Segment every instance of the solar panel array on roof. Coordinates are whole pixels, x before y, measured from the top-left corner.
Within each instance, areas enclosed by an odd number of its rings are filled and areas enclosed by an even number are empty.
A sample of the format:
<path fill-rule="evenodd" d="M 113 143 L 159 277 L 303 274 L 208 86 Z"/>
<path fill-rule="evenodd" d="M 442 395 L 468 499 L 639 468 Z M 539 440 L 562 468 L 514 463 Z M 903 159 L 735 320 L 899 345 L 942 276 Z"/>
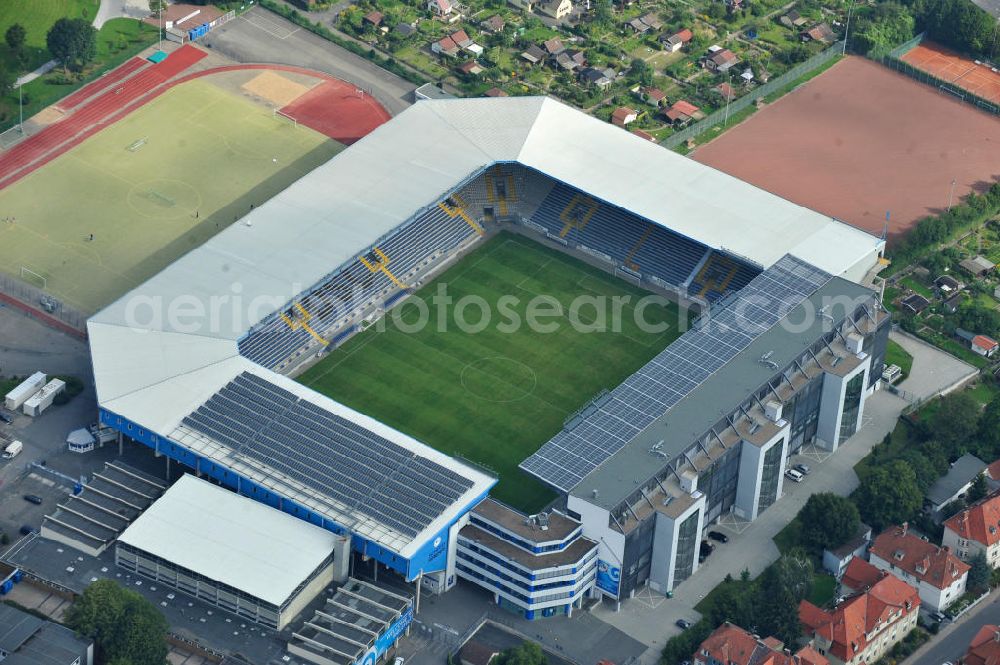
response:
<path fill-rule="evenodd" d="M 197 410 L 184 419 L 183 424 L 233 449 L 237 455 L 252 459 L 330 497 L 348 508 L 364 514 L 409 537 L 417 535 L 473 485 L 472 481 L 344 418 L 329 412 L 253 374 L 244 372 L 225 386 Z"/>
<path fill-rule="evenodd" d="M 674 342 L 647 364 L 612 391 L 610 399 L 586 416 L 571 423 L 520 465 L 521 469 L 561 491 L 569 492 L 592 471 L 617 452 L 644 429 L 776 323 L 793 308 L 832 278 L 830 274 L 787 254 L 770 268 L 755 278 L 735 296 Z"/>

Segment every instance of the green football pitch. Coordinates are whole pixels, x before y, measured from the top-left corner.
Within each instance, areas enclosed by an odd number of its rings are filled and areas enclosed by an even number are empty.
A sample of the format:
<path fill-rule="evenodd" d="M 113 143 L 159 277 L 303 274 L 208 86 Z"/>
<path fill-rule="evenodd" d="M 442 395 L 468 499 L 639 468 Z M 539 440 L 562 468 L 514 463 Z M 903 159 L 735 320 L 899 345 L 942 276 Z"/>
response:
<path fill-rule="evenodd" d="M 428 324 L 417 331 L 422 309 L 408 300 L 380 324 L 357 335 L 300 376 L 298 381 L 404 432 L 445 453 L 460 456 L 492 469 L 501 478 L 492 495 L 526 512 L 535 512 L 553 498 L 551 491 L 519 470 L 516 466 L 561 429 L 565 420 L 604 389 L 611 389 L 665 348 L 685 328 L 677 306 L 659 301 L 643 308 L 639 302 L 648 293 L 585 263 L 517 235 L 502 233 L 483 244 L 415 295 L 427 304 Z M 480 331 L 458 328 L 457 320 L 476 327 L 485 309 L 464 297 L 482 298 L 491 313 L 489 325 Z M 527 325 L 529 306 L 551 313 L 557 300 L 561 313 L 535 321 L 545 327 Z M 432 299 L 443 285 L 454 302 L 439 308 Z M 620 304 L 621 317 L 614 316 L 615 297 Z M 538 295 L 556 299 L 539 305 Z M 642 320 L 660 329 L 638 325 Z M 522 325 L 514 326 L 514 312 Z"/>
<path fill-rule="evenodd" d="M 340 151 L 344 146 L 302 125 L 296 127 L 264 107 L 210 82 L 210 77 L 181 84 L 0 192 L 0 269 L 37 286 L 86 314 L 95 311 L 157 272 L 234 221 Z"/>

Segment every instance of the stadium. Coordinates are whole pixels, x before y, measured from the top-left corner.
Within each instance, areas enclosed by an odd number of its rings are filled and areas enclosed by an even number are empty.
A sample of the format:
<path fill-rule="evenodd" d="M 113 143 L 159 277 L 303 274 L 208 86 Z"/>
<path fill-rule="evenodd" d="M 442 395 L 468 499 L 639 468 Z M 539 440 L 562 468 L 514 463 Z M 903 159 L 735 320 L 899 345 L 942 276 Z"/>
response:
<path fill-rule="evenodd" d="M 338 535 L 348 536 L 354 556 L 373 560 L 428 593 L 443 593 L 461 578 L 490 590 L 496 603 L 531 618 L 571 613 L 587 595 L 621 601 L 645 586 L 666 594 L 697 570 L 700 534 L 720 517 L 751 521 L 780 497 L 785 458 L 806 445 L 833 452 L 859 428 L 867 395 L 877 387 L 890 321 L 868 284 L 879 267 L 884 241 L 673 153 L 548 98 L 421 100 L 90 319 L 87 324 L 102 422 L 197 474 Z M 485 413 L 474 441 L 455 440 L 447 428 L 418 437 L 389 425 L 356 394 L 351 405 L 296 380 L 304 370 L 318 370 L 347 347 L 399 391 L 390 406 L 423 391 L 443 420 L 453 416 L 456 403 L 435 398 L 435 360 L 417 361 L 434 350 L 410 353 L 409 371 L 370 354 L 355 340 L 375 338 L 379 322 L 410 304 L 424 285 L 457 271 L 474 272 L 477 254 L 502 235 L 515 284 L 533 278 L 539 266 L 517 261 L 518 247 L 536 247 L 581 267 L 579 275 L 658 294 L 700 315 L 687 331 L 674 331 L 596 382 L 615 381 L 562 412 L 553 431 L 525 429 L 515 464 L 549 493 L 545 512 L 528 515 L 490 495 L 498 478 L 465 451 L 490 443 L 489 419 L 551 396 L 526 389 L 506 411 Z M 601 365 L 601 347 L 579 348 L 571 348 L 557 365 Z M 448 344 L 469 344 L 470 334 L 450 330 Z"/>

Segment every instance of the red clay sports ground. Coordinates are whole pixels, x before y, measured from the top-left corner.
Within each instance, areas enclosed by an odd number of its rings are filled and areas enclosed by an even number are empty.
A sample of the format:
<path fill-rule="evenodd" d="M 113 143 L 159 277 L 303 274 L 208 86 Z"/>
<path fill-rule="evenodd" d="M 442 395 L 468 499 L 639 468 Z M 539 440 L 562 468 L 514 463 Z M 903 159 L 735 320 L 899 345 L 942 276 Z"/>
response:
<path fill-rule="evenodd" d="M 954 179 L 953 203 L 974 189 L 982 190 L 1000 179 L 1000 120 L 927 85 L 871 61 L 850 56 L 827 71 L 692 153 L 693 158 L 797 203 L 829 215 L 880 236 L 887 211 L 891 211 L 890 240 L 910 228 L 920 217 L 941 212 L 948 204 Z"/>
<path fill-rule="evenodd" d="M 901 59 L 916 67 L 972 93 L 995 104 L 1000 104 L 1000 74 L 989 66 L 961 56 L 939 45 L 928 42 L 923 42 L 904 54 Z"/>
<path fill-rule="evenodd" d="M 64 153 L 104 127 L 177 85 L 192 79 L 226 71 L 245 69 L 266 69 L 299 73 L 322 79 L 322 83 L 281 110 L 303 124 L 344 144 L 353 143 L 389 119 L 390 115 L 374 98 L 360 91 L 353 85 L 323 73 L 296 67 L 276 65 L 238 65 L 201 70 L 181 76 L 187 70 L 206 56 L 198 47 L 184 45 L 158 64 L 149 64 L 144 60 L 135 58 L 55 104 L 66 116 L 0 154 L 0 188 L 5 187 Z"/>

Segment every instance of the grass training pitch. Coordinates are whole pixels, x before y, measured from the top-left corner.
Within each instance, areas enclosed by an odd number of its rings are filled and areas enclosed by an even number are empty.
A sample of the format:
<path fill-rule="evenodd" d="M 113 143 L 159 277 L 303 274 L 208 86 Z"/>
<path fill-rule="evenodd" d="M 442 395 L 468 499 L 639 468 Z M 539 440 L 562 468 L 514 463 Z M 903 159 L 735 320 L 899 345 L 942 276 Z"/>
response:
<path fill-rule="evenodd" d="M 180 84 L 31 174 L 0 192 L 0 268 L 15 276 L 29 275 L 53 296 L 85 313 L 93 312 L 151 276 L 234 221 L 340 151 L 343 146 L 317 132 L 273 117 L 271 110 L 214 84 L 209 77 Z"/>
<path fill-rule="evenodd" d="M 516 466 L 560 430 L 566 418 L 604 389 L 611 389 L 651 359 L 683 331 L 682 315 L 675 304 L 635 307 L 647 292 L 578 260 L 517 235 L 503 233 L 486 242 L 415 294 L 428 305 L 430 324 L 418 331 L 403 330 L 420 318 L 420 308 L 410 299 L 386 317 L 384 326 L 370 328 L 331 353 L 297 379 L 301 383 L 404 432 L 445 453 L 463 457 L 493 469 L 501 477 L 493 496 L 528 513 L 542 508 L 555 495 Z M 573 324 L 569 304 L 579 296 L 608 298 L 607 332 L 585 332 Z M 481 332 L 465 331 L 456 326 L 456 309 L 464 296 L 481 297 L 489 306 L 491 321 Z M 550 296 L 559 302 L 563 313 L 538 320 L 556 325 L 552 332 L 526 326 L 529 302 L 538 295 Z M 584 304 L 576 311 L 576 322 L 593 325 L 598 319 L 596 306 Z M 615 332 L 610 301 L 617 295 L 631 298 L 621 306 L 621 324 Z M 512 319 L 498 302 L 504 295 L 518 298 L 509 311 L 516 312 L 522 325 L 506 327 Z M 440 309 L 430 300 L 444 284 L 454 302 Z M 480 321 L 482 308 L 468 305 L 462 318 L 471 325 Z M 637 308 L 643 321 L 666 325 L 665 330 L 645 330 L 636 321 Z M 438 326 L 439 311 L 446 311 L 446 326 Z"/>

